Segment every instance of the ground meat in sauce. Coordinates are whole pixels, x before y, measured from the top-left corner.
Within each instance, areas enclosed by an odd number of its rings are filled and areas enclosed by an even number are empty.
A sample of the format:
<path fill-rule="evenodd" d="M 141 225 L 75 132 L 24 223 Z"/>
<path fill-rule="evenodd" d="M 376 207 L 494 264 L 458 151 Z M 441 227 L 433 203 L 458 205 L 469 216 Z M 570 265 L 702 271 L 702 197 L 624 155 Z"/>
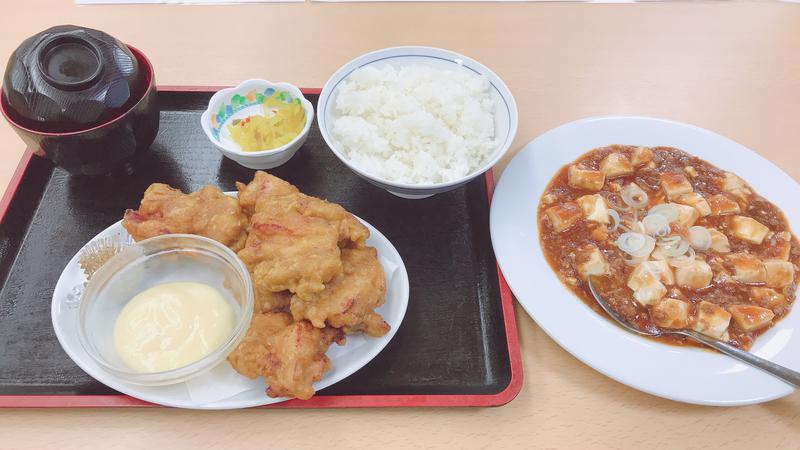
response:
<path fill-rule="evenodd" d="M 570 201 L 592 192 L 573 188 L 568 183 L 568 167 L 574 164 L 583 168 L 597 170 L 602 159 L 612 152 L 621 153 L 630 158 L 636 147 L 615 145 L 592 150 L 561 169 L 550 182 L 539 204 L 538 213 L 541 246 L 548 263 L 567 287 L 593 309 L 602 314 L 601 310 L 592 297 L 587 284 L 576 270 L 576 252 L 588 243 L 595 243 L 610 265 L 612 276 L 598 278 L 599 290 L 613 308 L 631 323 L 643 329 L 654 327 L 648 308 L 636 301 L 626 283 L 635 267 L 625 264 L 624 255 L 614 243 L 623 230 L 605 233 L 605 225 L 581 219 L 562 234 L 555 232 L 544 212 L 548 207 Z M 619 189 L 633 181 L 647 192 L 652 205 L 665 202 L 665 197 L 658 175 L 669 172 L 684 174 L 696 192 L 706 197 L 723 192 L 724 171 L 698 158 L 677 149 L 666 147 L 651 148 L 654 157 L 649 165 L 637 168 L 632 175 L 607 180 L 600 193 L 611 207 L 620 204 Z M 741 210 L 739 215 L 751 217 L 770 229 L 770 233 L 760 246 L 731 236 L 729 215 L 700 217 L 694 224 L 719 230 L 727 236 L 732 252 L 746 252 L 763 259 L 775 258 L 776 251 L 773 246 L 776 233 L 790 230 L 787 220 L 777 207 L 754 192 L 744 197 L 736 198 Z M 714 274 L 711 285 L 703 289 L 669 286 L 667 296 L 689 301 L 691 305 L 691 316 L 695 315 L 698 302 L 705 300 L 726 308 L 735 304 L 751 304 L 750 290 L 753 285 L 736 282 L 730 276 L 732 268 L 722 255 L 710 252 L 698 253 L 698 258 L 707 260 Z M 757 337 L 770 327 L 746 333 L 732 319 L 728 328 L 729 343 L 747 350 Z M 788 313 L 796 295 L 797 277 L 793 284 L 777 291 L 787 297 L 788 306 L 776 308 L 772 325 Z M 794 265 L 795 275 L 800 265 L 800 246 L 795 236 L 791 236 L 790 262 Z M 682 338 L 664 337 L 657 340 L 677 345 L 694 344 Z M 595 239 L 605 235 L 609 237 L 604 240 Z"/>

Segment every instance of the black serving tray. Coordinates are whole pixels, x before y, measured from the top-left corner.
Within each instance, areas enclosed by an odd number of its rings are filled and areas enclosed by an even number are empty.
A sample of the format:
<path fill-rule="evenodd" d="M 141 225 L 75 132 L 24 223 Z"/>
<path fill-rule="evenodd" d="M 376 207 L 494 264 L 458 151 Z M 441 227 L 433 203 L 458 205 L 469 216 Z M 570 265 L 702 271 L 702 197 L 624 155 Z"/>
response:
<path fill-rule="evenodd" d="M 374 225 L 394 244 L 405 262 L 410 280 L 410 301 L 402 326 L 387 347 L 369 364 L 345 380 L 318 392 L 312 400 L 285 402 L 277 407 L 407 406 L 487 406 L 507 403 L 519 392 L 522 377 L 518 343 L 510 292 L 499 274 L 490 241 L 489 224 L 490 173 L 458 189 L 423 200 L 403 200 L 362 180 L 332 154 L 314 124 L 306 143 L 288 163 L 269 172 L 294 184 L 305 193 L 334 201 Z M 121 218 L 125 208 L 136 208 L 146 187 L 153 182 L 162 182 L 189 192 L 211 183 L 224 191 L 235 190 L 235 181 L 249 181 L 255 172 L 223 157 L 200 129 L 200 116 L 214 91 L 197 88 L 160 89 L 161 130 L 149 153 L 132 174 L 90 178 L 72 176 L 42 158 L 27 154 L 7 191 L 0 231 L 0 406 L 136 406 L 149 404 L 120 394 L 91 378 L 72 362 L 57 342 L 51 323 L 51 298 L 57 279 L 70 258 L 93 236 Z M 318 90 L 305 90 L 307 98 L 316 105 Z"/>

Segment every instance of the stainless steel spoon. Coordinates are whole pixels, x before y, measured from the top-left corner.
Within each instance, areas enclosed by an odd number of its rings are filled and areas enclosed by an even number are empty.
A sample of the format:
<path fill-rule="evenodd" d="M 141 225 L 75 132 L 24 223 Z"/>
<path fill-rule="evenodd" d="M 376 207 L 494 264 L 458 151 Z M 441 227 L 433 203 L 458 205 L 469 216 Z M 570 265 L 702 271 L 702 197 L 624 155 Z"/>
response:
<path fill-rule="evenodd" d="M 686 329 L 666 330 L 659 329 L 651 330 L 641 330 L 627 323 L 625 319 L 615 312 L 596 291 L 590 275 L 588 282 L 590 290 L 594 298 L 604 311 L 624 328 L 637 334 L 654 337 L 666 335 L 675 335 L 684 336 L 715 349 L 722 353 L 769 373 L 796 388 L 800 388 L 800 373 L 769 361 L 693 330 Z"/>

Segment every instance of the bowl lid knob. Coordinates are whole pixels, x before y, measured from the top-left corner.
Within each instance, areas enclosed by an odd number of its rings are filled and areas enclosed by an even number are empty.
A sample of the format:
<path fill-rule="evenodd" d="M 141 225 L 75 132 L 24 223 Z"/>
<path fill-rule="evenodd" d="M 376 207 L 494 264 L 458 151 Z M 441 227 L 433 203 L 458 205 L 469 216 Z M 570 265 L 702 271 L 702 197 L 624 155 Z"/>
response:
<path fill-rule="evenodd" d="M 72 33 L 58 33 L 38 45 L 36 58 L 41 75 L 48 84 L 59 89 L 72 91 L 85 89 L 95 84 L 101 77 L 104 65 L 101 51 L 96 44 Z"/>

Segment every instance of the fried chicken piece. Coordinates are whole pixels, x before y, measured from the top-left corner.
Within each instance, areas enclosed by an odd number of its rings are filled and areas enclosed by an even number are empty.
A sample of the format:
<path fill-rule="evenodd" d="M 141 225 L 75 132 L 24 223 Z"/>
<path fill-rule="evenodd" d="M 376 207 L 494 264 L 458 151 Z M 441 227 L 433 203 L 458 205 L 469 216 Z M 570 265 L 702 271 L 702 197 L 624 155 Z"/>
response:
<path fill-rule="evenodd" d="M 363 247 L 369 233 L 368 229 L 340 206 L 301 193 L 291 184 L 259 170 L 249 184 L 236 184 L 239 191 L 238 199 L 242 208 L 253 213 L 250 221 L 249 234 L 245 248 L 238 254 L 250 269 L 256 290 L 275 292 L 289 290 L 303 299 L 323 290 L 328 282 L 342 271 L 339 247 Z"/>
<path fill-rule="evenodd" d="M 356 249 L 342 249 L 343 272 L 329 283 L 325 290 L 309 298 L 292 297 L 291 312 L 295 320 L 308 319 L 315 327 L 322 328 L 327 325 L 336 328 L 341 328 L 348 334 L 363 332 L 375 337 L 386 334 L 390 327 L 374 309 L 384 303 L 386 288 L 384 272 L 377 258 L 377 251 L 371 247 Z"/>
<path fill-rule="evenodd" d="M 250 325 L 245 336 L 237 347 L 228 357 L 228 361 L 237 372 L 249 378 L 255 378 L 263 374 L 262 364 L 268 338 L 287 327 L 293 323 L 292 317 L 285 313 L 272 313 L 260 314 L 253 314 Z"/>
<path fill-rule="evenodd" d="M 259 288 L 254 285 L 254 297 L 255 302 L 254 307 L 254 313 L 266 313 L 287 310 L 290 304 L 292 295 L 289 291 L 274 292 L 261 288 Z"/>
<path fill-rule="evenodd" d="M 315 328 L 307 321 L 300 321 L 293 324 L 268 338 L 267 342 L 263 368 L 265 380 L 268 386 L 267 395 L 271 397 L 295 397 L 301 399 L 308 399 L 314 394 L 313 383 L 321 380 L 325 372 L 329 371 L 332 363 L 325 353 L 332 343 L 336 342 L 340 345 L 344 345 L 344 334 L 341 330 L 328 327 L 323 329 Z"/>
<path fill-rule="evenodd" d="M 251 214 L 263 212 L 273 216 L 293 211 L 308 217 L 313 217 L 325 220 L 335 227 L 339 234 L 339 243 L 341 247 L 363 247 L 366 240 L 369 236 L 369 231 L 361 222 L 339 205 L 300 193 L 296 187 L 279 178 L 258 170 L 250 184 L 237 183 L 238 199 L 242 208 Z"/>
<path fill-rule="evenodd" d="M 236 251 L 244 246 L 248 221 L 247 217 L 242 211 L 236 199 L 225 195 L 218 189 L 212 186 L 207 186 L 191 194 L 187 194 L 161 183 L 154 183 L 148 187 L 137 211 L 127 210 L 124 215 L 123 225 L 136 241 L 165 234 L 185 233 L 199 235 L 214 239 Z"/>
<path fill-rule="evenodd" d="M 268 313 L 254 316 L 246 336 L 237 348 L 228 358 L 233 368 L 243 375 L 253 379 L 262 374 L 268 387 L 267 395 L 271 397 L 296 397 L 302 399 L 307 399 L 314 395 L 313 383 L 320 380 L 324 374 L 330 369 L 331 363 L 325 353 L 333 342 L 343 344 L 344 336 L 341 330 L 330 328 L 319 329 L 313 327 L 308 321 L 292 322 L 291 315 L 284 313 Z"/>
<path fill-rule="evenodd" d="M 254 178 L 250 183 L 246 184 L 239 182 L 235 183 L 239 194 L 237 197 L 240 205 L 245 212 L 251 215 L 256 212 L 256 204 L 260 198 L 282 196 L 289 194 L 296 194 L 300 193 L 296 187 L 281 179 L 268 174 L 262 171 L 256 171 Z"/>
<path fill-rule="evenodd" d="M 256 211 L 270 211 L 291 209 L 306 216 L 322 219 L 336 227 L 339 238 L 339 246 L 343 248 L 347 247 L 358 248 L 364 247 L 366 240 L 369 236 L 369 231 L 361 222 L 339 205 L 300 193 L 295 195 L 269 198 L 257 204 Z"/>
<path fill-rule="evenodd" d="M 340 250 L 337 244 L 338 236 L 336 229 L 322 219 L 304 216 L 296 212 L 291 211 L 278 214 L 271 214 L 264 212 L 253 214 L 245 247 L 238 254 L 251 271 L 254 288 L 258 291 L 267 291 L 276 292 L 288 290 L 304 298 L 324 289 L 324 284 L 341 272 Z"/>

